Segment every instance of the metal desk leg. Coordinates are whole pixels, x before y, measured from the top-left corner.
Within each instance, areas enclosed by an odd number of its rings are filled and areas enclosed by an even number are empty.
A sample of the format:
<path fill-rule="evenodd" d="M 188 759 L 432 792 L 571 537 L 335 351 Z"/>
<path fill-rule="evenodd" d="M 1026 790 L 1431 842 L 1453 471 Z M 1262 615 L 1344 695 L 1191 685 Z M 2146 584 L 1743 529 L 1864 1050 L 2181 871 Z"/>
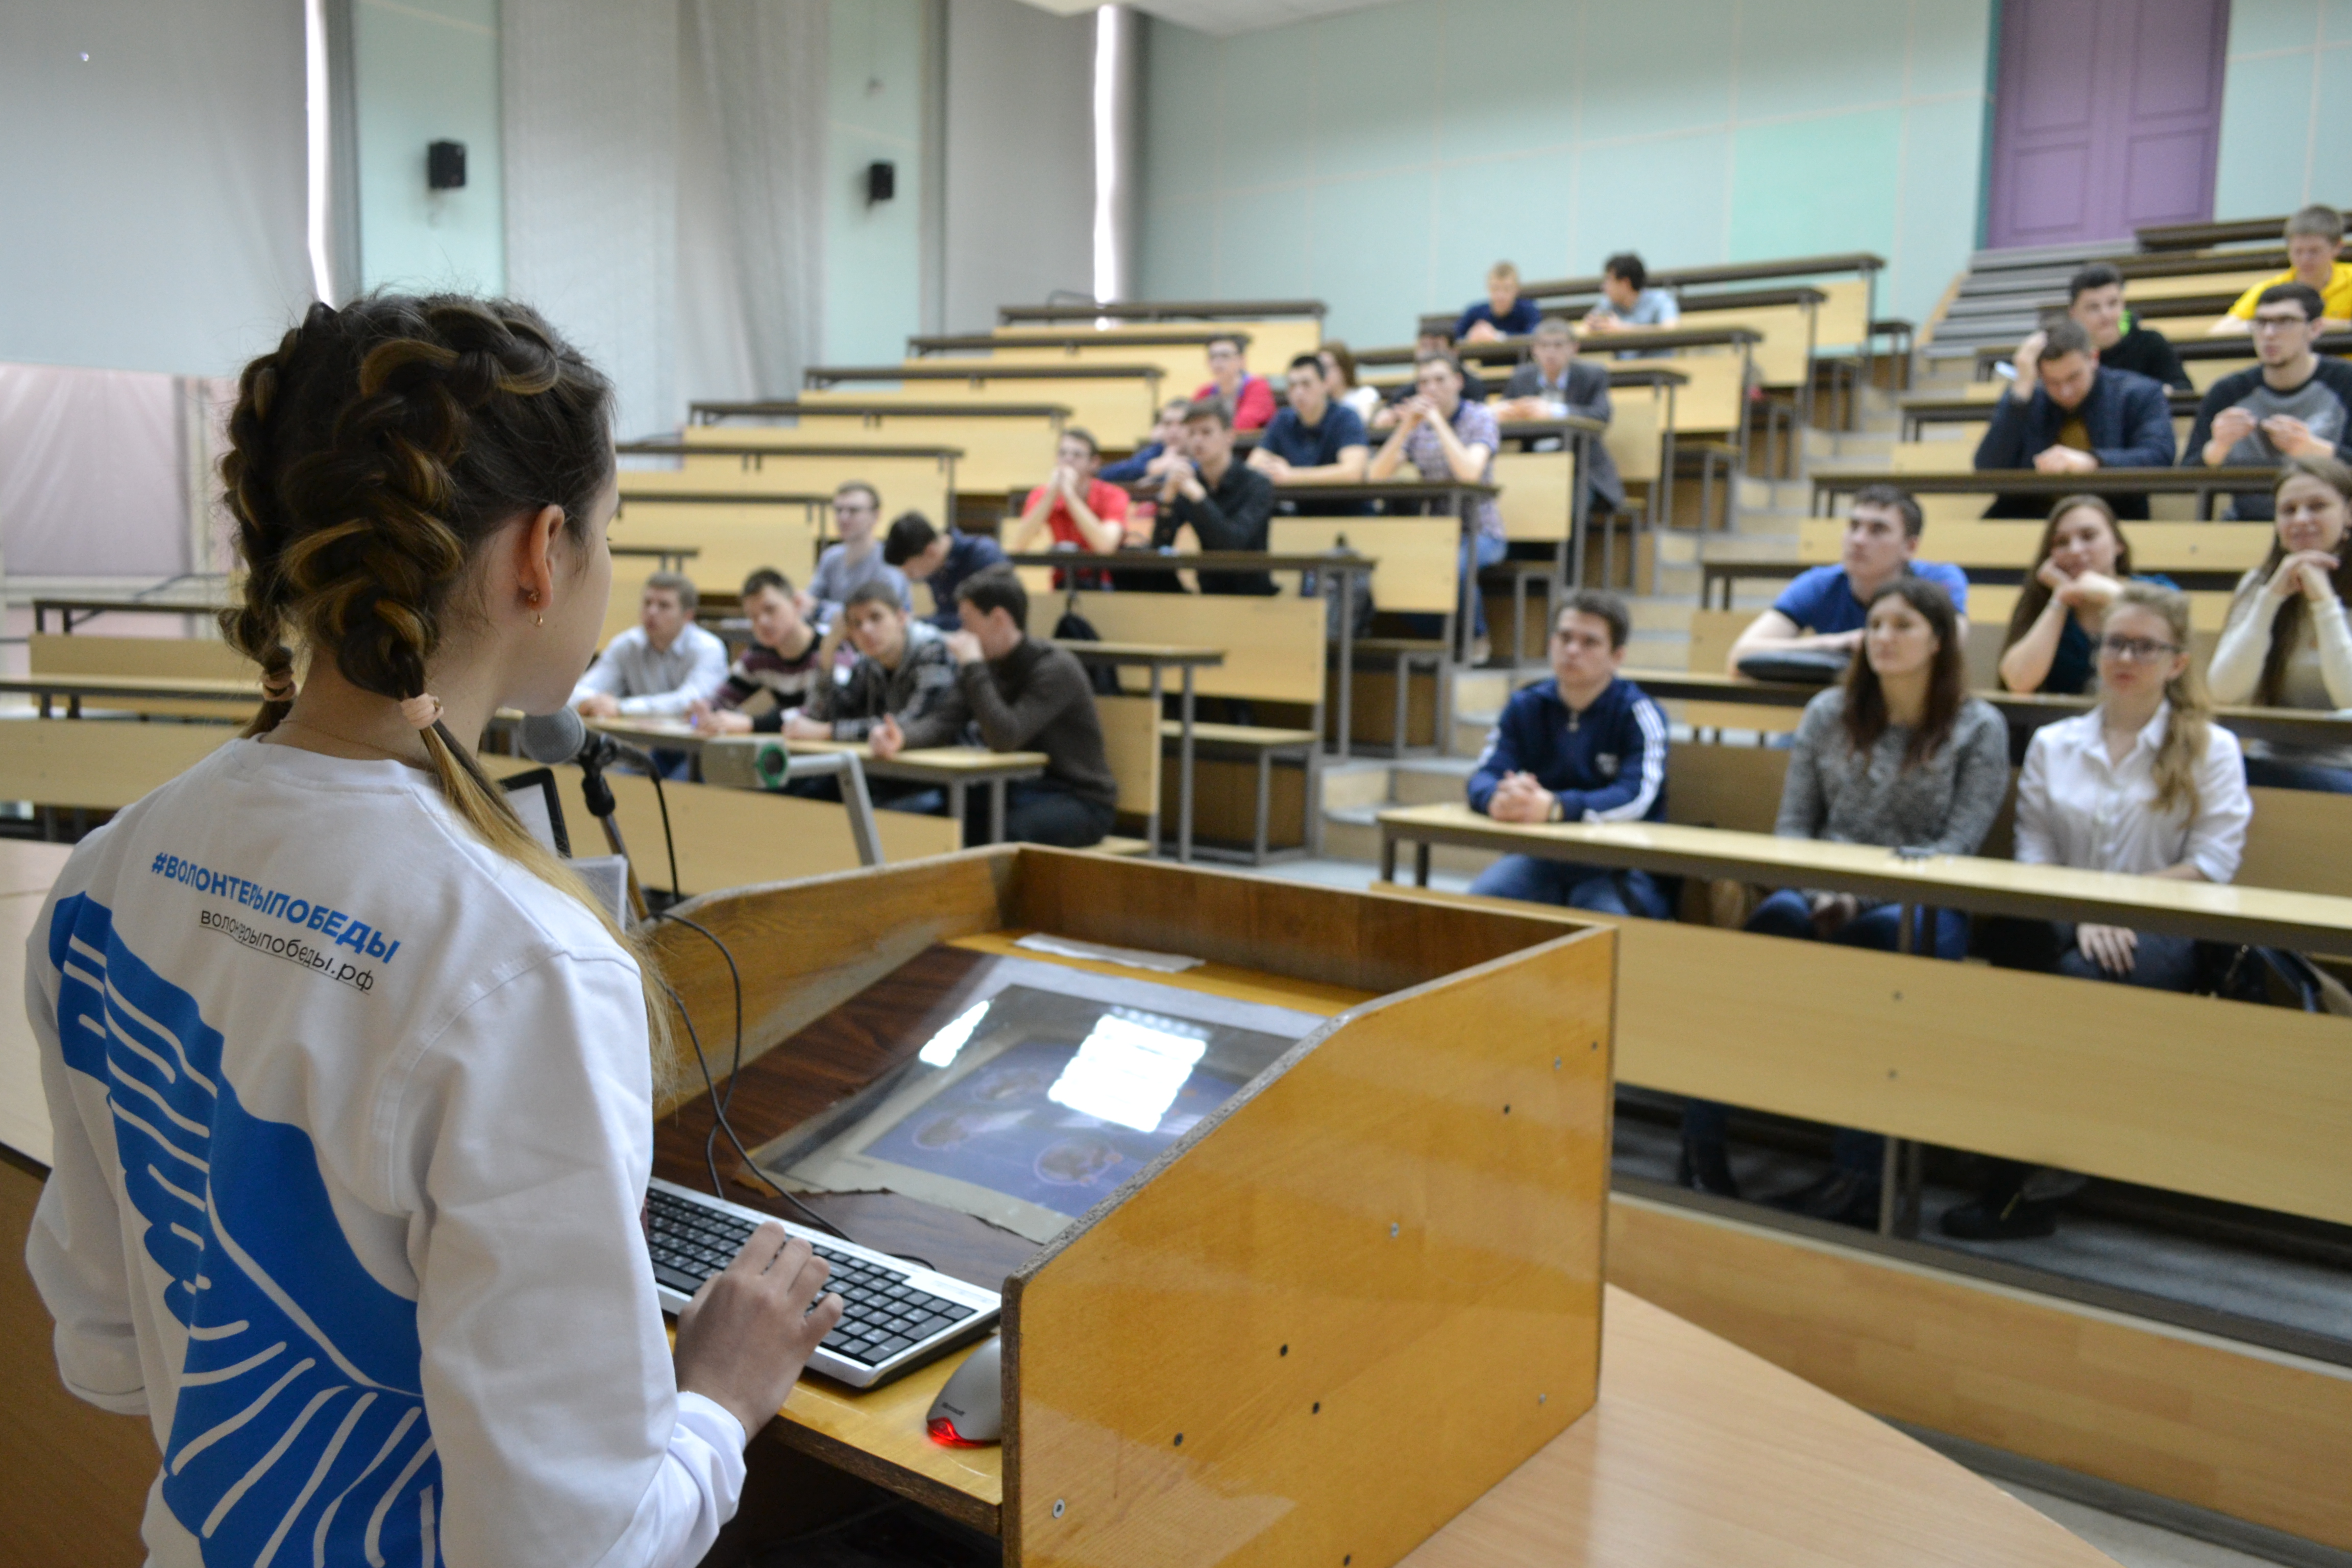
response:
<path fill-rule="evenodd" d="M 1160 744 L 1160 725 L 1163 712 L 1162 668 L 1155 661 L 1149 668 L 1152 744 L 1156 747 Z M 1155 792 L 1147 829 L 1147 854 L 1155 859 L 1160 852 L 1161 814 L 1160 802 Z M 1159 770 L 1155 765 L 1151 775 L 1157 779 Z"/>
<path fill-rule="evenodd" d="M 1178 858 L 1181 864 L 1191 861 L 1193 819 L 1194 775 L 1195 676 L 1192 666 L 1185 665 L 1181 670 L 1180 742 L 1180 819 L 1178 825 Z"/>
<path fill-rule="evenodd" d="M 1428 840 L 1416 841 L 1414 849 L 1415 869 L 1415 884 L 1423 888 L 1428 887 L 1433 846 Z"/>
<path fill-rule="evenodd" d="M 1002 845 L 1006 838 L 1007 781 L 1002 777 L 990 781 L 990 843 Z"/>
<path fill-rule="evenodd" d="M 1383 826 L 1381 834 L 1381 880 L 1392 883 L 1396 880 L 1398 839 L 1393 830 Z"/>
<path fill-rule="evenodd" d="M 1916 1142 L 1887 1136 L 1884 1145 L 1878 1231 L 1883 1237 L 1916 1237 L 1918 1224 L 1923 1150 Z M 1908 901 L 1898 908 L 1897 952 L 1906 954 L 1917 953 L 1928 927 L 1930 911 Z"/>
<path fill-rule="evenodd" d="M 1590 474 L 1594 438 L 1590 432 L 1579 431 L 1573 433 L 1569 445 L 1573 459 L 1572 488 L 1566 550 L 1579 553 L 1580 560 L 1589 521 L 1590 501 Z M 1581 586 L 1580 566 L 1574 580 L 1576 585 Z"/>
<path fill-rule="evenodd" d="M 1354 632 L 1352 590 L 1355 574 L 1351 570 L 1339 573 L 1340 588 L 1338 686 L 1338 728 L 1336 755 L 1343 762 L 1349 758 L 1352 724 L 1352 640 Z"/>
<path fill-rule="evenodd" d="M 1258 752 L 1253 865 L 1264 866 L 1267 858 L 1270 832 L 1270 784 L 1272 770 L 1272 753 L 1270 749 L 1261 748 Z"/>
<path fill-rule="evenodd" d="M 967 785 L 961 780 L 950 780 L 947 784 L 950 817 L 958 825 L 960 842 L 969 835 L 969 826 L 966 813 L 967 798 Z"/>

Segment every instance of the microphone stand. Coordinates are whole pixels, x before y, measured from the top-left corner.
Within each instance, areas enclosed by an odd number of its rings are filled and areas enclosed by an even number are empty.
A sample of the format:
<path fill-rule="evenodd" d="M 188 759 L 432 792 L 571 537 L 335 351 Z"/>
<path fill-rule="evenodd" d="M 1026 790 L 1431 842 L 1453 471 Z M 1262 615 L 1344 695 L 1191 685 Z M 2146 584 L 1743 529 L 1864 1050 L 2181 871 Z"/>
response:
<path fill-rule="evenodd" d="M 640 922 L 650 917 L 647 906 L 615 817 L 616 800 L 603 773 L 605 758 L 598 752 L 603 749 L 591 746 L 579 758 L 584 803 L 593 816 L 598 820 L 611 851 L 624 859 L 628 904 Z"/>

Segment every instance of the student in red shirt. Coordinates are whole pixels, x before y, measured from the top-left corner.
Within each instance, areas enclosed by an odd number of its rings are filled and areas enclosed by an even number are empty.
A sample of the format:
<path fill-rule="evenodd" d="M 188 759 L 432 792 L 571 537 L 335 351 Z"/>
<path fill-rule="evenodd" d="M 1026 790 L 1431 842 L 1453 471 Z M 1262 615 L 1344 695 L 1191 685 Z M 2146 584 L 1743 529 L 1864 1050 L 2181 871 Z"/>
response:
<path fill-rule="evenodd" d="M 1271 386 L 1265 378 L 1247 373 L 1243 344 L 1236 337 L 1213 338 L 1205 346 L 1212 379 L 1193 394 L 1195 403 L 1213 400 L 1224 403 L 1235 430 L 1252 430 L 1264 427 L 1273 419 L 1276 405 Z"/>
<path fill-rule="evenodd" d="M 1058 441 L 1056 467 L 1047 481 L 1031 490 L 1006 542 L 1006 552 L 1016 554 L 1040 548 L 1039 530 L 1050 534 L 1051 548 L 1071 548 L 1093 553 L 1110 553 L 1121 547 L 1129 501 L 1126 490 L 1098 479 L 1099 447 L 1089 432 L 1075 426 L 1066 429 Z"/>

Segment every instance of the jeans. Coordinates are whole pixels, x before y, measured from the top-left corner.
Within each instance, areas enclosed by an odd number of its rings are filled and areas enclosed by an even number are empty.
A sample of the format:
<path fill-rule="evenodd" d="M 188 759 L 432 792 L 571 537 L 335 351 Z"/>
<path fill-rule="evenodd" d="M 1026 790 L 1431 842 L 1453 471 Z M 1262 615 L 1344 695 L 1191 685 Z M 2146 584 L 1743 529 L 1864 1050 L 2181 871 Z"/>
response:
<path fill-rule="evenodd" d="M 1563 906 L 1612 915 L 1666 920 L 1672 915 L 1669 901 L 1648 873 L 1639 869 L 1618 870 L 1571 864 L 1524 855 L 1507 855 L 1481 873 L 1469 890 L 1475 894 Z"/>
<path fill-rule="evenodd" d="M 1750 932 L 1817 941 L 1809 896 L 1798 889 L 1780 889 L 1763 900 L 1744 927 Z M 1899 942 L 1900 906 L 1889 902 L 1865 909 L 1828 939 L 1838 943 L 1895 952 Z M 1885 1142 L 1879 1134 L 1842 1128 L 1832 1131 L 1832 1161 L 1837 1170 L 1876 1178 L 1883 1168 Z M 1937 958 L 1956 961 L 1966 956 L 1969 927 L 1965 915 L 1952 910 L 1927 910 L 1924 913 L 1931 936 L 1926 949 Z M 1713 1102 L 1694 1100 L 1685 1103 L 1683 1134 L 1689 1142 L 1720 1143 L 1724 1139 L 1729 1107 Z"/>
<path fill-rule="evenodd" d="M 913 781 L 868 778 L 866 782 L 869 803 L 875 807 L 918 815 L 945 816 L 946 795 L 945 788 Z M 788 780 L 782 793 L 807 799 L 841 804 L 844 798 L 838 774 Z"/>
<path fill-rule="evenodd" d="M 1474 635 L 1484 637 L 1488 631 L 1482 595 L 1475 578 L 1475 570 L 1497 563 L 1505 558 L 1508 547 L 1507 540 L 1472 531 L 1465 533 L 1460 543 L 1459 571 L 1473 607 Z M 1473 563 L 1474 545 L 1475 553 L 1475 569 Z"/>
<path fill-rule="evenodd" d="M 1035 843 L 1074 848 L 1091 847 L 1109 834 L 1117 811 L 1112 803 L 1091 801 L 1048 779 L 1013 782 L 1006 785 L 1005 841 Z M 990 794 L 984 787 L 969 790 L 966 803 L 965 844 L 975 847 L 989 842 Z"/>
<path fill-rule="evenodd" d="M 2188 992 L 2197 981 L 2200 945 L 2194 939 L 2137 931 L 2133 968 L 2126 975 L 2112 975 L 2079 950 L 2074 923 L 2003 918 L 1985 922 L 1980 943 L 1985 956 L 1997 967 L 2040 972 L 2173 992 Z"/>
<path fill-rule="evenodd" d="M 2352 768 L 2271 757 L 2247 756 L 2244 761 L 2245 775 L 2249 785 L 2339 794 L 2352 794 Z"/>

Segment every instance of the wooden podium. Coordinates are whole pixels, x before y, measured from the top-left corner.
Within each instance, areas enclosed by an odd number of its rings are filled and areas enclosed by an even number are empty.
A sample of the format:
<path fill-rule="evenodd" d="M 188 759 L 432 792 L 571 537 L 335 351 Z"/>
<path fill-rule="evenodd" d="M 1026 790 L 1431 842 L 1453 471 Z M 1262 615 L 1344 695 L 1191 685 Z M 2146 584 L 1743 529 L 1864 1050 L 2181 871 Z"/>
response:
<path fill-rule="evenodd" d="M 1002 1535 L 1005 1563 L 1394 1563 L 1591 1408 L 1598 1378 L 1614 932 L 1542 916 L 1211 874 L 1165 865 L 1021 847 L 710 896 L 681 909 L 732 948 L 743 971 L 747 1056 L 762 1053 L 935 942 L 1037 932 L 1208 960 L 1173 978 L 1129 968 L 1130 977 L 1341 1011 L 1003 1281 L 1006 1430 L 1001 1451 L 941 1450 L 923 1440 L 919 1417 L 945 1367 L 864 1396 L 832 1392 L 786 1405 L 787 1441 Z M 658 954 L 706 1039 L 733 1005 L 726 963 L 697 932 L 665 925 Z M 892 1409 L 897 1429 L 877 1431 L 867 1406 Z M 701 1126 L 683 1116 L 698 1156 Z"/>

